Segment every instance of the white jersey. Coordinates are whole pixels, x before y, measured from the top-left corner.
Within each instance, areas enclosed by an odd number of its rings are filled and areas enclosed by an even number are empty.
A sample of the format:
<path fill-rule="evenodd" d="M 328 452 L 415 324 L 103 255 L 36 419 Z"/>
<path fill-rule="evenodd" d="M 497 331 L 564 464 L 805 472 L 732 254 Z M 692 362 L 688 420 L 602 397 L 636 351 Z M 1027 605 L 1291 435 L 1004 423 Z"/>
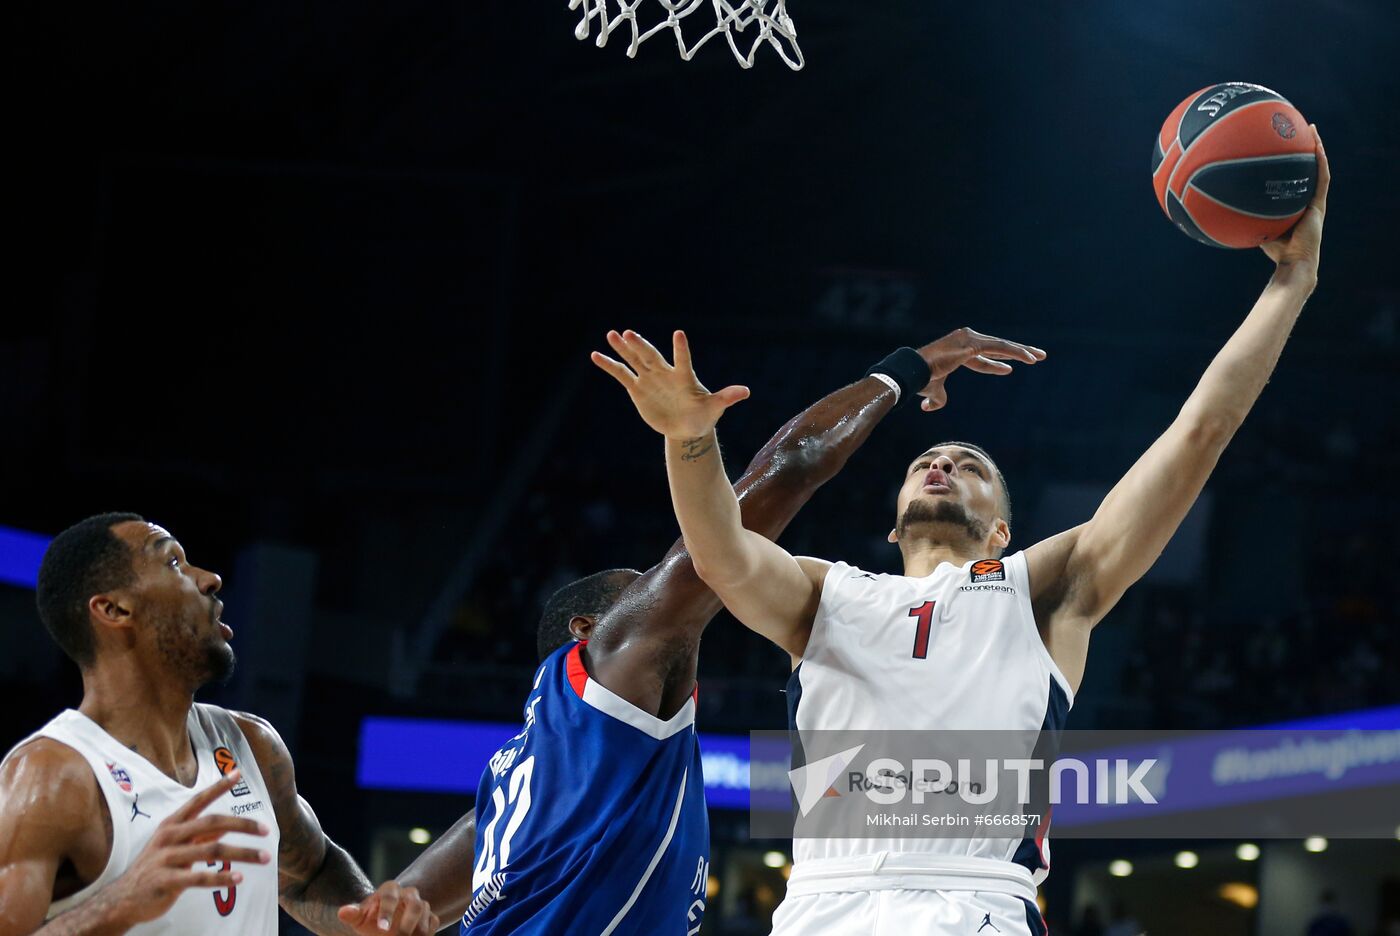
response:
<path fill-rule="evenodd" d="M 1045 647 L 1033 618 L 1024 553 L 1019 552 L 1002 560 L 982 560 L 957 566 L 945 562 L 924 578 L 870 573 L 837 561 L 827 573 L 807 647 L 789 682 L 789 717 L 796 730 L 980 730 L 1035 731 L 1061 728 L 1072 701 L 1072 690 Z M 795 861 L 788 894 L 818 893 L 838 886 L 850 890 L 853 877 L 878 890 L 893 875 L 917 875 L 932 889 L 999 890 L 1031 900 L 1050 863 L 1044 829 L 1028 829 L 1026 841 L 1007 838 L 798 838 L 794 844 Z"/>
<path fill-rule="evenodd" d="M 184 787 L 106 733 L 101 727 L 78 711 L 67 709 L 22 743 L 45 737 L 77 750 L 93 770 L 111 816 L 112 846 L 107 864 L 97 879 L 80 891 L 51 905 L 46 920 L 84 903 L 122 874 L 141 852 L 161 822 L 235 766 L 241 771 L 241 782 L 202 813 L 240 815 L 261 822 L 271 830 L 266 837 L 229 834 L 220 841 L 239 847 L 252 847 L 278 854 L 279 835 L 270 797 L 247 740 L 229 712 L 214 706 L 195 704 L 186 723 L 199 768 L 193 788 Z M 164 936 L 178 934 L 273 936 L 278 930 L 278 874 L 275 860 L 267 865 L 238 864 L 243 882 L 226 889 L 193 888 L 184 892 L 164 916 L 126 931 L 133 936 Z"/>

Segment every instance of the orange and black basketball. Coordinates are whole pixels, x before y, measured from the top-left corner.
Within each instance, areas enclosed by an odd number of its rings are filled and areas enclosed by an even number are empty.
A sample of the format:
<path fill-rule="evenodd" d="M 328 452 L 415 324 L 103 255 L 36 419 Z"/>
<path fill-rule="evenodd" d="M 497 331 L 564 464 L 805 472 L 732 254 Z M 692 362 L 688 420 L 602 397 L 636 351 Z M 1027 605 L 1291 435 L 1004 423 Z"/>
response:
<path fill-rule="evenodd" d="M 1207 245 L 1234 248 L 1256 247 L 1287 232 L 1308 205 L 1316 184 L 1317 170 L 1313 135 L 1301 113 L 1277 92 L 1255 84 L 1228 82 L 1207 87 L 1189 96 L 1171 112 L 1153 145 L 1152 178 L 1158 202 L 1171 220 L 1184 232 Z"/>

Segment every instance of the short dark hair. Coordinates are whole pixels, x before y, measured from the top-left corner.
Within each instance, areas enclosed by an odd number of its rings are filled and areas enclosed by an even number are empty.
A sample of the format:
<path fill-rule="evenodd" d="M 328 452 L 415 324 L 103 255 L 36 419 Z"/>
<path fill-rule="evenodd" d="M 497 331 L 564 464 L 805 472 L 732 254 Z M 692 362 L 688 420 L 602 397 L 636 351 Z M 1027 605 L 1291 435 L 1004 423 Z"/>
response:
<path fill-rule="evenodd" d="M 972 451 L 985 459 L 995 472 L 1001 491 L 998 507 L 1009 528 L 1012 522 L 1012 508 L 1010 492 L 1005 478 L 996 462 L 986 450 L 975 444 L 959 441 L 947 441 L 931 447 L 936 448 L 955 446 Z"/>
<path fill-rule="evenodd" d="M 626 587 L 641 574 L 632 569 L 612 569 L 593 574 L 564 586 L 555 591 L 546 602 L 538 627 L 537 638 L 537 649 L 540 661 L 574 639 L 569 627 L 570 620 L 576 616 L 601 617 L 617 600 Z"/>
<path fill-rule="evenodd" d="M 58 646 L 82 668 L 91 665 L 95 657 L 95 643 L 87 606 L 91 596 L 127 586 L 135 577 L 131 549 L 111 531 L 116 524 L 132 521 L 140 522 L 145 519 L 136 513 L 110 512 L 90 517 L 71 526 L 54 538 L 46 550 L 39 569 L 36 597 L 39 616 Z"/>

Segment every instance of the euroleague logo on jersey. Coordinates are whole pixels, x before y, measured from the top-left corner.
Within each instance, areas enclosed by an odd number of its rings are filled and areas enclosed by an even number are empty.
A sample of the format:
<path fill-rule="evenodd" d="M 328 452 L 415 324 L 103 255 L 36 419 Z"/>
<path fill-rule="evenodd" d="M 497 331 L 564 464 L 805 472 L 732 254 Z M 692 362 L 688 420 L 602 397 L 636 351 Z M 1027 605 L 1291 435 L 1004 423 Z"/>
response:
<path fill-rule="evenodd" d="M 213 753 L 214 762 L 221 776 L 225 776 L 237 767 L 236 759 L 229 748 L 222 746 L 215 749 Z M 236 797 L 245 796 L 251 792 L 245 780 L 240 779 L 239 783 L 234 786 L 230 792 Z"/>
<path fill-rule="evenodd" d="M 974 584 L 1005 581 L 1005 568 L 1001 561 L 988 559 L 975 562 L 971 565 L 970 582 Z"/>
<path fill-rule="evenodd" d="M 129 773 L 124 769 L 111 762 L 105 762 L 108 769 L 115 782 L 122 791 L 130 794 L 133 790 L 133 785 Z"/>

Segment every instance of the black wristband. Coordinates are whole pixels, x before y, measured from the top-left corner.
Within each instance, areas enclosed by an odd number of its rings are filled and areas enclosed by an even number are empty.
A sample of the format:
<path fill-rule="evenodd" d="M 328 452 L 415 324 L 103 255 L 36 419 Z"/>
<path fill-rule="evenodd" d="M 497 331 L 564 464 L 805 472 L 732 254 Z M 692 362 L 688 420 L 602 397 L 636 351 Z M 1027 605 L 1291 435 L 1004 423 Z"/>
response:
<path fill-rule="evenodd" d="M 931 380 L 931 368 L 915 348 L 901 347 L 867 370 L 864 376 L 883 375 L 895 381 L 899 388 L 899 400 L 913 399 Z"/>

